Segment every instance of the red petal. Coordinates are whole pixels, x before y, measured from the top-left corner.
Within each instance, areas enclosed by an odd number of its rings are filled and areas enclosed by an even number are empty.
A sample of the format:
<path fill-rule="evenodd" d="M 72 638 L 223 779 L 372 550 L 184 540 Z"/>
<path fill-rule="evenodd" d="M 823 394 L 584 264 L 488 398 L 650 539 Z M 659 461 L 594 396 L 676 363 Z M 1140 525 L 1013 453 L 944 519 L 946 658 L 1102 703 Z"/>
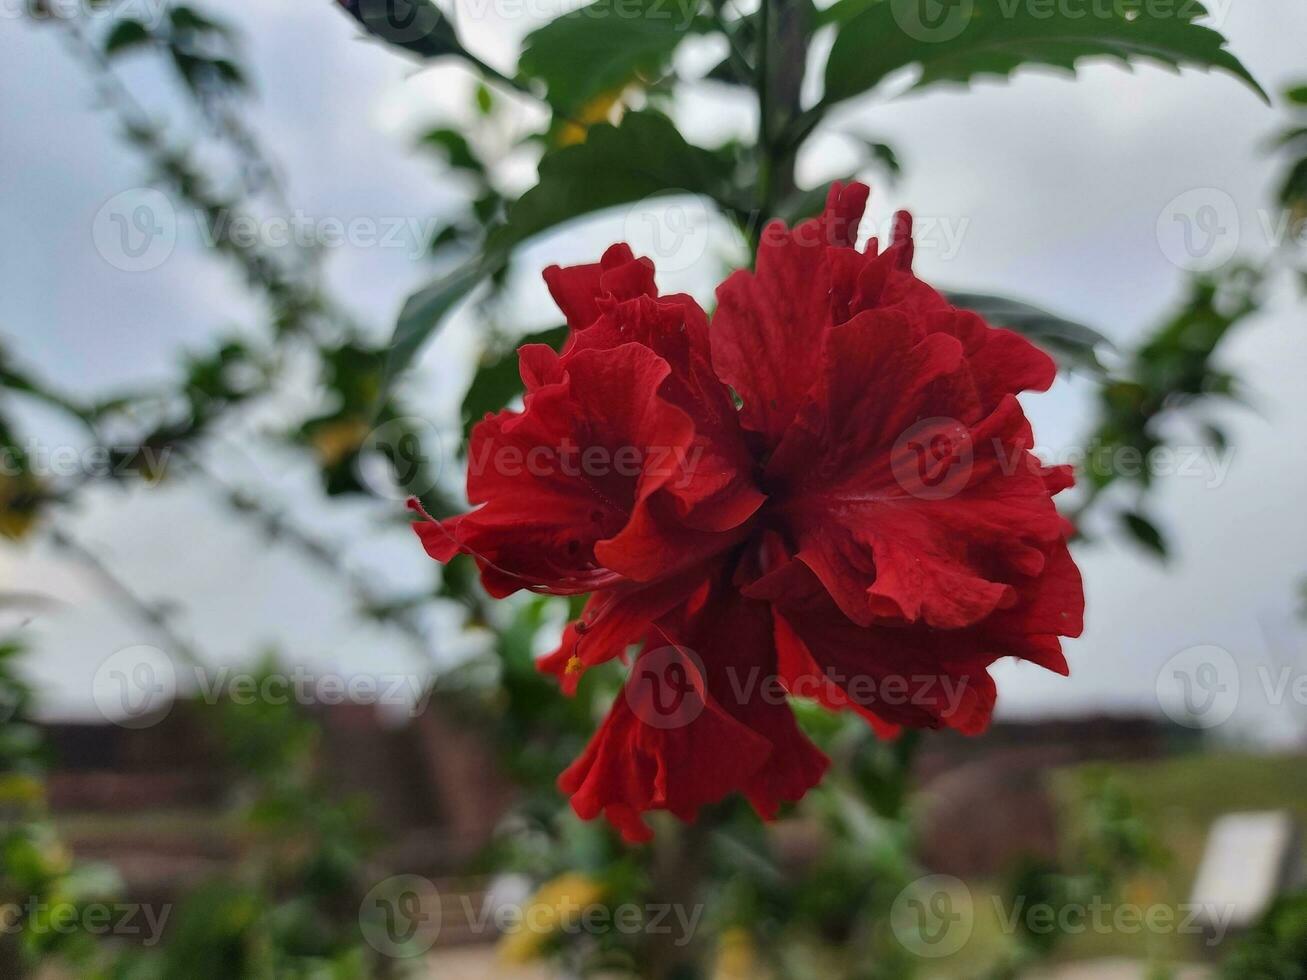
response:
<path fill-rule="evenodd" d="M 566 267 L 552 266 L 544 270 L 543 276 L 552 296 L 574 331 L 584 330 L 599 317 L 598 303 L 601 298 L 612 295 L 625 299 L 646 293 L 656 295 L 653 278 L 653 264 L 647 259 L 636 259 L 628 246 L 618 243 L 607 250 L 599 263 Z"/>
<path fill-rule="evenodd" d="M 529 391 L 523 412 L 502 412 L 475 427 L 469 453 L 468 495 L 471 502 L 485 505 L 444 528 L 455 536 L 459 549 L 473 555 L 482 567 L 484 584 L 493 594 L 504 595 L 525 587 L 561 592 L 584 592 L 611 582 L 614 576 L 595 559 L 595 544 L 626 528 L 661 486 L 677 476 L 664 461 L 665 454 L 686 451 L 693 434 L 689 418 L 656 395 L 671 368 L 644 346 L 631 344 L 605 351 L 586 351 L 568 359 L 559 381 Z M 450 551 L 443 545 L 436 557 Z"/>
<path fill-rule="evenodd" d="M 764 230 L 757 257 L 756 272 L 737 271 L 717 289 L 719 305 L 712 324 L 712 358 L 718 377 L 733 387 L 743 401 L 741 416 L 743 426 L 764 436 L 768 446 L 778 443 L 818 371 L 825 334 L 830 325 L 831 277 L 826 255 L 832 243 L 827 241 L 821 219 L 788 230 L 782 222 L 772 222 Z"/>
<path fill-rule="evenodd" d="M 764 818 L 774 817 L 783 801 L 798 799 L 823 776 L 829 761 L 800 733 L 776 680 L 771 615 L 766 605 L 741 599 L 723 585 L 703 608 L 680 624 L 689 647 L 650 643 L 635 665 L 626 688 L 584 754 L 560 777 L 560 787 L 572 796 L 573 809 L 585 820 L 604 814 L 631 841 L 645 840 L 651 835 L 639 814 L 662 808 L 685 820 L 693 820 L 701 807 L 742 791 Z"/>

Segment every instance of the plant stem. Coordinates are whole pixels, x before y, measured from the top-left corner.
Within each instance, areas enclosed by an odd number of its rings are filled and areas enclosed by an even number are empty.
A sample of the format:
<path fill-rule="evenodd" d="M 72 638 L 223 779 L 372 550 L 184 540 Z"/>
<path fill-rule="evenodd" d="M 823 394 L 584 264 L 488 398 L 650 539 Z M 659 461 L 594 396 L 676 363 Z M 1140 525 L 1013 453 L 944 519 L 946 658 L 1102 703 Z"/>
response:
<path fill-rule="evenodd" d="M 795 192 L 795 162 L 802 139 L 790 139 L 793 123 L 801 113 L 801 94 L 810 29 L 806 9 L 794 0 L 762 0 L 759 12 L 759 47 L 757 81 L 759 108 L 758 179 L 758 199 L 762 223 L 775 216 L 781 203 Z"/>

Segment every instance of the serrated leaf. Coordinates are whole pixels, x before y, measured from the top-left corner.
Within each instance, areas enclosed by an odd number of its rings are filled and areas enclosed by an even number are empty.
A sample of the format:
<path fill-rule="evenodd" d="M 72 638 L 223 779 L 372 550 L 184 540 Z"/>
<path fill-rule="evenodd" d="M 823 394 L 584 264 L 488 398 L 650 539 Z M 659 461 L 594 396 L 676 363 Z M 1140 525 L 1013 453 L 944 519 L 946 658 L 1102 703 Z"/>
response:
<path fill-rule="evenodd" d="M 1152 522 L 1139 513 L 1127 511 L 1120 514 L 1122 526 L 1133 539 L 1147 550 L 1160 558 L 1165 559 L 1169 556 L 1169 549 L 1163 534 Z"/>
<path fill-rule="evenodd" d="M 106 55 L 113 56 L 133 48 L 149 44 L 153 41 L 153 37 L 148 28 L 141 22 L 132 19 L 128 19 L 117 22 L 104 41 L 104 51 Z"/>
<path fill-rule="evenodd" d="M 942 82 L 967 83 L 980 76 L 1008 77 L 1024 65 L 1040 65 L 1073 71 L 1084 58 L 1103 57 L 1127 64 L 1149 61 L 1170 66 L 1222 70 L 1246 82 L 1269 105 L 1269 97 L 1244 66 L 1227 48 L 1223 35 L 1194 21 L 1207 12 L 1198 2 L 1159 6 L 1138 1 L 1093 5 L 1038 3 L 1020 0 L 878 0 L 842 24 L 826 67 L 824 102 L 835 103 L 867 91 L 901 68 L 918 67 L 917 89 Z"/>
<path fill-rule="evenodd" d="M 1099 375 L 1104 369 L 1097 355 L 1097 348 L 1111 346 L 1110 342 L 1100 333 L 1088 326 L 1056 315 L 1031 304 L 1005 297 L 969 292 L 945 292 L 946 298 L 955 306 L 975 312 L 991 324 L 1016 331 L 1053 355 L 1063 367 L 1083 369 Z"/>
<path fill-rule="evenodd" d="M 690 33 L 697 7 L 695 0 L 600 0 L 569 12 L 527 35 L 519 64 L 521 73 L 545 81 L 549 102 L 563 114 L 573 113 L 604 93 L 618 91 L 638 76 L 655 76 L 663 70 L 678 44 Z"/>
<path fill-rule="evenodd" d="M 487 414 L 504 408 L 523 391 L 518 364 L 517 349 L 526 344 L 544 343 L 558 351 L 568 336 L 568 327 L 560 326 L 523 337 L 513 349 L 497 357 L 484 361 L 478 369 L 462 403 L 462 412 L 464 439 L 469 437 L 472 427 Z"/>

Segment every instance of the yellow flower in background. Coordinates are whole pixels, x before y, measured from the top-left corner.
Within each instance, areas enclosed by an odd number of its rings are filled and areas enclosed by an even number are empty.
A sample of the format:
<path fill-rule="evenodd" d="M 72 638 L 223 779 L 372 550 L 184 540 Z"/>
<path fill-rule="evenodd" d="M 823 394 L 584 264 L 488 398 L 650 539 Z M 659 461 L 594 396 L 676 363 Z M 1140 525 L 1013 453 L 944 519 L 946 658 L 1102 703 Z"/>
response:
<path fill-rule="evenodd" d="M 756 980 L 766 974 L 760 966 L 756 947 L 752 937 L 748 930 L 738 927 L 725 931 L 719 938 L 712 980 Z"/>
<path fill-rule="evenodd" d="M 35 479 L 26 473 L 15 476 L 0 474 L 0 536 L 19 541 L 34 528 L 38 515 L 37 501 L 40 487 Z"/>
<path fill-rule="evenodd" d="M 585 141 L 590 127 L 601 122 L 611 122 L 616 123 L 620 121 L 624 106 L 620 101 L 625 87 L 622 87 L 599 95 L 582 107 L 572 120 L 565 122 L 556 133 L 555 142 L 557 146 L 564 147 L 579 144 Z"/>
<path fill-rule="evenodd" d="M 370 432 L 368 424 L 360 419 L 340 419 L 316 427 L 310 437 L 311 446 L 322 464 L 327 467 L 335 466 L 343 461 L 360 448 Z"/>
<path fill-rule="evenodd" d="M 44 783 L 34 777 L 16 772 L 0 776 L 0 807 L 37 808 L 45 803 Z M 0 716 L 0 721 L 5 720 Z"/>
<path fill-rule="evenodd" d="M 539 957 L 550 938 L 562 929 L 574 926 L 584 910 L 597 904 L 604 896 L 605 888 L 599 881 L 579 873 L 566 873 L 543 884 L 527 902 L 520 925 L 501 939 L 498 949 L 501 958 L 508 963 L 524 963 Z"/>

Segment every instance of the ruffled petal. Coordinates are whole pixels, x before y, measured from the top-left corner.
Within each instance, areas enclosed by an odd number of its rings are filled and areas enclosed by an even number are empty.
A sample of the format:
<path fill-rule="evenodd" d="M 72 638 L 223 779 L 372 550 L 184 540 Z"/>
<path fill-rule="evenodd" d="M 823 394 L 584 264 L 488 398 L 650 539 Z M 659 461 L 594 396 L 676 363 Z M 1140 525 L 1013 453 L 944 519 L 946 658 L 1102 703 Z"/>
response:
<path fill-rule="evenodd" d="M 685 820 L 693 820 L 700 808 L 739 791 L 766 820 L 774 817 L 783 803 L 801 798 L 823 776 L 829 761 L 800 732 L 777 679 L 771 612 L 765 604 L 742 599 L 729 585 L 720 585 L 700 608 L 686 615 L 669 617 L 665 626 L 679 630 L 685 644 L 669 644 L 670 630 L 664 627 L 636 661 L 626 687 L 585 752 L 560 778 L 560 787 L 571 796 L 574 809 L 585 820 L 604 814 L 630 841 L 646 840 L 651 834 L 640 815 L 664 809 Z"/>
<path fill-rule="evenodd" d="M 598 263 L 566 267 L 552 266 L 544 270 L 543 277 L 550 292 L 573 331 L 582 331 L 600 316 L 599 301 L 606 297 L 628 299 L 638 295 L 656 295 L 652 264 L 647 258 L 636 259 L 627 244 L 618 244 L 610 247 Z"/>
<path fill-rule="evenodd" d="M 1044 562 L 1044 549 L 1063 534 L 1039 465 L 1029 453 L 1029 430 L 1016 399 L 1009 395 L 985 417 L 977 418 L 981 403 L 968 370 L 963 343 L 942 330 L 922 334 L 901 311 L 863 312 L 830 332 L 821 378 L 769 465 L 766 481 L 801 560 L 812 568 L 846 616 L 865 627 L 876 621 L 922 623 L 940 630 L 969 626 L 1016 602 L 1015 576 L 1037 574 Z"/>
<path fill-rule="evenodd" d="M 741 419 L 744 427 L 760 435 L 766 448 L 778 444 L 819 371 L 826 332 L 833 322 L 832 309 L 839 304 L 833 291 L 832 265 L 841 261 L 832 254 L 858 255 L 851 250 L 867 197 L 865 185 L 836 186 L 832 188 L 824 214 L 790 229 L 777 220 L 763 230 L 754 272 L 737 271 L 718 288 L 718 309 L 713 319 L 712 356 L 717 375 L 737 392 L 742 400 Z"/>
<path fill-rule="evenodd" d="M 473 555 L 481 568 L 483 583 L 493 595 L 503 596 L 524 588 L 563 593 L 584 592 L 613 583 L 618 577 L 596 558 L 596 544 L 618 534 L 633 521 L 658 489 L 678 478 L 676 459 L 683 458 L 693 438 L 693 426 L 687 415 L 658 397 L 659 388 L 670 373 L 667 363 L 643 345 L 630 344 L 604 351 L 584 351 L 567 360 L 556 381 L 529 389 L 523 412 L 506 411 L 485 420 L 474 429 L 469 452 L 468 496 L 480 508 L 436 527 L 417 526 L 432 555 L 446 561 L 457 550 Z"/>
<path fill-rule="evenodd" d="M 620 656 L 631 646 L 644 638 L 655 621 L 688 601 L 706 585 L 709 570 L 701 574 L 676 576 L 650 584 L 619 585 L 596 593 L 588 600 L 580 618 L 567 626 L 558 647 L 538 662 L 539 670 L 557 676 L 565 693 L 573 694 L 584 670 Z"/>

